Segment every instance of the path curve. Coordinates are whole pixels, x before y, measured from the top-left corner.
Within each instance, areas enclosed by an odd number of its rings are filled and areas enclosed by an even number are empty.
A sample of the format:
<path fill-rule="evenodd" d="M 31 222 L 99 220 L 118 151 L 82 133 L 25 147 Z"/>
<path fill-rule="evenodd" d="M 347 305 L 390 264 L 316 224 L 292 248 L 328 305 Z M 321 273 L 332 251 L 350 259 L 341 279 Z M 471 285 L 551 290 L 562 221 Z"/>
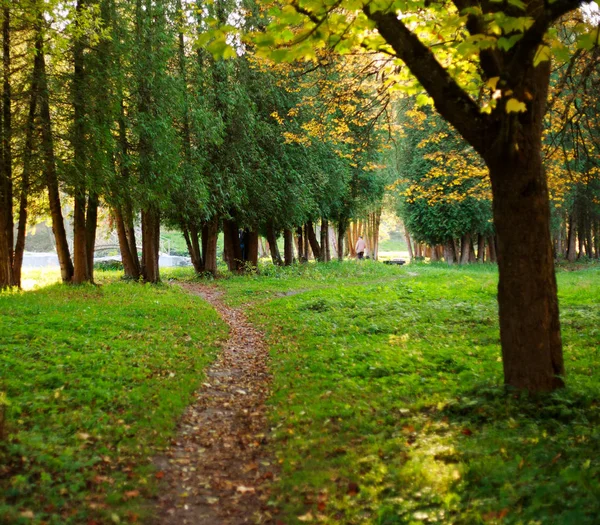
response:
<path fill-rule="evenodd" d="M 269 393 L 270 382 L 268 349 L 261 334 L 249 323 L 241 310 L 228 307 L 221 300 L 222 293 L 213 287 L 194 283 L 186 283 L 181 286 L 187 291 L 200 296 L 212 304 L 230 328 L 229 337 L 218 359 L 207 371 L 205 381 L 196 393 L 194 402 L 186 410 L 179 424 L 178 433 L 165 455 L 154 460 L 162 480 L 153 525 L 221 525 L 270 524 L 274 522 L 267 505 L 270 484 L 275 466 L 266 449 L 268 434 L 265 401 Z"/>

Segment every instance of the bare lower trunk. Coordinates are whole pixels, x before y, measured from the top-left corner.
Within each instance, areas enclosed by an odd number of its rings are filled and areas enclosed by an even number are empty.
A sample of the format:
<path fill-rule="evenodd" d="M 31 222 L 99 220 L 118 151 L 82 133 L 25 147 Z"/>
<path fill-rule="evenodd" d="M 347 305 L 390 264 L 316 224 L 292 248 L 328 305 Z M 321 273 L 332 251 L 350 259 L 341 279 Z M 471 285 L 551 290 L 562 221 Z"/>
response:
<path fill-rule="evenodd" d="M 497 262 L 496 242 L 496 238 L 495 236 L 492 236 L 488 237 L 487 243 L 489 250 L 489 261 L 493 263 Z"/>
<path fill-rule="evenodd" d="M 217 215 L 207 222 L 202 231 L 203 256 L 204 262 L 204 271 L 216 276 L 217 270 L 217 245 L 219 226 L 219 219 Z"/>
<path fill-rule="evenodd" d="M 436 246 L 432 246 L 431 248 L 430 246 L 430 261 L 433 262 L 438 262 L 439 260 L 438 252 L 436 248 Z"/>
<path fill-rule="evenodd" d="M 444 259 L 447 264 L 451 265 L 455 264 L 457 258 L 456 255 L 454 243 L 453 239 L 451 239 L 445 243 L 443 249 L 444 247 Z"/>
<path fill-rule="evenodd" d="M 312 221 L 308 221 L 306 224 L 306 230 L 308 239 L 313 255 L 316 260 L 321 260 L 321 249 L 317 240 L 315 232 Z"/>
<path fill-rule="evenodd" d="M 281 266 L 282 264 L 282 260 L 277 243 L 276 233 L 275 232 L 272 221 L 268 221 L 266 228 L 266 238 L 268 242 L 271 258 L 274 265 Z"/>
<path fill-rule="evenodd" d="M 286 267 L 292 265 L 294 256 L 293 247 L 293 232 L 289 229 L 284 229 L 284 263 Z"/>
<path fill-rule="evenodd" d="M 154 208 L 146 210 L 142 210 L 142 256 L 141 273 L 145 282 L 156 283 L 160 281 L 159 266 L 160 228 L 160 214 L 158 210 Z"/>
<path fill-rule="evenodd" d="M 89 273 L 89 278 L 90 282 L 93 282 L 94 274 L 94 255 L 97 226 L 98 212 L 98 199 L 95 194 L 91 193 L 88 198 L 88 203 L 86 217 L 86 237 L 87 257 Z"/>
<path fill-rule="evenodd" d="M 204 270 L 202 262 L 202 257 L 200 251 L 198 239 L 198 233 L 196 228 L 189 228 L 183 223 L 181 227 L 191 260 L 193 266 L 196 273 L 200 274 Z"/>
<path fill-rule="evenodd" d="M 229 271 L 234 272 L 240 272 L 243 268 L 243 263 L 242 254 L 239 236 L 239 230 L 236 222 L 228 219 L 223 221 L 224 241 L 224 254 L 225 262 L 227 263 Z"/>
<path fill-rule="evenodd" d="M 461 254 L 460 263 L 461 265 L 468 264 L 470 261 L 471 239 L 471 235 L 467 233 L 462 236 L 461 241 Z"/>
<path fill-rule="evenodd" d="M 483 235 L 479 234 L 478 236 L 477 245 L 477 262 L 479 263 L 483 263 L 484 261 L 485 245 L 485 239 Z"/>
<path fill-rule="evenodd" d="M 338 262 L 342 262 L 344 258 L 344 239 L 346 235 L 346 230 L 348 226 L 348 222 L 342 219 L 338 223 L 337 237 L 338 249 Z"/>
<path fill-rule="evenodd" d="M 34 60 L 38 62 L 37 68 L 34 63 L 34 69 L 38 70 L 40 76 L 39 80 L 40 92 L 40 116 L 42 135 L 42 145 L 44 160 L 44 171 L 48 193 L 52 225 L 61 272 L 62 282 L 72 282 L 73 269 L 62 212 L 54 151 L 54 146 L 51 123 L 51 117 L 48 96 L 48 87 L 46 78 L 43 42 L 43 34 L 41 28 L 42 21 L 36 36 L 36 55 Z"/>
<path fill-rule="evenodd" d="M 494 221 L 497 234 L 497 251 L 499 272 L 498 300 L 505 383 L 514 387 L 536 391 L 550 391 L 563 385 L 564 368 L 558 310 L 557 290 L 549 225 L 550 217 L 546 179 L 541 163 L 540 142 L 525 135 L 518 152 L 502 151 L 494 161 L 488 163 L 492 180 Z"/>
<path fill-rule="evenodd" d="M 245 238 L 246 242 L 246 260 L 253 268 L 257 268 L 258 264 L 258 240 L 259 238 L 258 231 L 251 231 L 247 233 Z"/>
<path fill-rule="evenodd" d="M 410 261 L 414 258 L 414 255 L 411 242 L 411 238 L 408 230 L 405 225 L 404 227 L 404 231 L 408 252 Z"/>
<path fill-rule="evenodd" d="M 302 226 L 301 226 L 297 228 L 296 232 L 297 246 L 297 250 L 299 262 L 304 262 L 304 251 L 303 234 L 303 230 Z"/>
<path fill-rule="evenodd" d="M 73 264 L 74 268 L 73 277 L 73 283 L 80 284 L 89 280 L 89 273 L 86 242 L 85 215 L 86 200 L 85 194 L 81 194 L 76 195 L 74 201 L 73 224 L 74 229 L 73 248 Z"/>
<path fill-rule="evenodd" d="M 127 229 L 122 215 L 119 210 L 115 209 L 113 212 L 117 229 L 121 256 L 121 260 L 123 265 L 125 277 L 138 280 L 140 276 L 140 271 L 139 266 L 135 261 L 131 252 L 127 234 Z"/>

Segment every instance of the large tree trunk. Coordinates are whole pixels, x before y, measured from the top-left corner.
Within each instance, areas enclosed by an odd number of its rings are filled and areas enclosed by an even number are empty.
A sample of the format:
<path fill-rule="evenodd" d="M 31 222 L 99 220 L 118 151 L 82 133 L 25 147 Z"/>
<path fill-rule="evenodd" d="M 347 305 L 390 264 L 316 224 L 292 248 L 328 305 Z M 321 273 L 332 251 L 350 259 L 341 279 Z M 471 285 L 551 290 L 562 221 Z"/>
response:
<path fill-rule="evenodd" d="M 293 239 L 293 232 L 289 229 L 284 229 L 284 262 L 285 266 L 289 266 L 293 264 L 293 260 L 294 256 L 293 247 L 294 242 Z"/>
<path fill-rule="evenodd" d="M 505 381 L 508 385 L 533 391 L 550 391 L 563 385 L 564 369 L 558 311 L 557 289 L 552 252 L 550 229 L 550 216 L 547 184 L 541 161 L 541 114 L 531 129 L 523 129 L 520 138 L 519 150 L 515 152 L 512 144 L 508 144 L 495 158 L 488 161 L 492 183 L 494 222 L 497 233 L 497 252 L 499 271 L 499 282 L 498 293 L 501 338 Z"/>
<path fill-rule="evenodd" d="M 156 283 L 160 282 L 159 265 L 160 229 L 160 214 L 158 210 L 154 208 L 146 210 L 142 210 L 142 254 L 141 273 L 145 282 Z"/>
<path fill-rule="evenodd" d="M 208 221 L 203 228 L 202 235 L 203 251 L 204 267 L 204 271 L 210 273 L 214 276 L 217 272 L 217 245 L 219 226 L 219 219 L 216 215 Z"/>
<path fill-rule="evenodd" d="M 55 237 L 57 253 L 61 270 L 61 275 L 63 282 L 72 282 L 73 269 L 62 212 L 56 167 L 49 101 L 49 97 L 45 65 L 44 48 L 44 36 L 42 30 L 43 21 L 38 21 L 35 46 L 36 50 L 34 69 L 38 71 L 40 91 L 40 118 L 42 134 L 42 147 L 44 158 L 44 169 L 49 201 L 53 232 Z"/>
<path fill-rule="evenodd" d="M 308 221 L 306 224 L 306 230 L 309 243 L 315 260 L 321 260 L 321 249 L 317 240 L 315 231 L 313 225 L 312 221 Z"/>
<path fill-rule="evenodd" d="M 269 220 L 266 225 L 266 238 L 269 245 L 269 249 L 273 264 L 278 266 L 282 266 L 282 260 L 279 249 L 277 244 L 277 240 L 275 231 L 273 225 L 273 221 Z"/>

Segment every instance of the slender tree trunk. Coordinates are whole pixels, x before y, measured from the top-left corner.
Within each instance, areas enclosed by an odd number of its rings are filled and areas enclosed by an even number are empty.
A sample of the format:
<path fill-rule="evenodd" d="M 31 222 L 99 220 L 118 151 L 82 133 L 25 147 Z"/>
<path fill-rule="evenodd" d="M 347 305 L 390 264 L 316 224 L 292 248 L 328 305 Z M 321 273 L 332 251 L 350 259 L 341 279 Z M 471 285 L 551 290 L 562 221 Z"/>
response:
<path fill-rule="evenodd" d="M 160 282 L 159 265 L 160 231 L 160 213 L 155 207 L 148 210 L 142 210 L 142 254 L 141 273 L 145 282 L 156 283 Z"/>
<path fill-rule="evenodd" d="M 122 214 L 116 207 L 113 211 L 114 218 L 116 224 L 122 262 L 124 270 L 125 277 L 131 279 L 138 280 L 140 276 L 139 265 L 135 263 L 130 247 L 125 224 Z"/>
<path fill-rule="evenodd" d="M 317 240 L 312 221 L 308 221 L 306 224 L 306 230 L 308 239 L 313 255 L 316 260 L 321 260 L 321 249 Z"/>
<path fill-rule="evenodd" d="M 433 262 L 439 262 L 438 252 L 435 245 L 429 248 L 430 250 L 430 261 Z"/>
<path fill-rule="evenodd" d="M 3 20 L 2 27 L 3 49 L 3 81 L 1 127 L 0 176 L 0 289 L 17 284 L 14 273 L 14 253 L 13 249 L 14 241 L 13 200 L 12 154 L 11 146 L 12 134 L 11 88 L 10 81 L 11 70 L 10 55 L 10 7 L 6 5 L 2 10 Z"/>
<path fill-rule="evenodd" d="M 308 262 L 310 254 L 310 249 L 308 235 L 308 228 L 306 224 L 303 227 L 303 242 L 304 254 L 303 256 L 305 261 Z"/>
<path fill-rule="evenodd" d="M 305 262 L 304 257 L 304 251 L 303 234 L 303 230 L 302 226 L 301 226 L 297 228 L 296 232 L 297 246 L 297 250 L 299 262 Z"/>
<path fill-rule="evenodd" d="M 326 252 L 327 234 L 327 230 L 325 226 L 327 223 L 326 219 L 322 218 L 321 220 L 319 240 L 320 242 L 320 248 L 321 248 L 319 260 L 322 262 L 326 262 Z"/>
<path fill-rule="evenodd" d="M 203 229 L 203 248 L 204 270 L 210 273 L 214 276 L 217 272 L 217 245 L 219 226 L 219 219 L 216 215 L 208 221 Z"/>
<path fill-rule="evenodd" d="M 496 235 L 488 237 L 487 243 L 489 248 L 489 261 L 493 263 L 497 263 L 496 241 Z"/>
<path fill-rule="evenodd" d="M 404 228 L 404 232 L 409 256 L 409 260 L 412 260 L 414 257 L 414 253 L 412 247 L 411 239 L 410 234 L 405 225 Z"/>
<path fill-rule="evenodd" d="M 89 281 L 93 283 L 94 273 L 94 258 L 96 235 L 97 228 L 98 210 L 99 203 L 97 195 L 91 191 L 88 197 L 86 220 L 86 236 L 87 258 L 87 264 L 89 271 Z"/>
<path fill-rule="evenodd" d="M 346 235 L 346 231 L 348 224 L 346 220 L 340 219 L 338 223 L 337 237 L 338 249 L 338 262 L 342 262 L 344 258 L 344 239 Z"/>
<path fill-rule="evenodd" d="M 485 247 L 485 238 L 482 234 L 478 234 L 477 247 L 477 262 L 479 263 L 483 263 L 484 261 Z"/>
<path fill-rule="evenodd" d="M 198 234 L 197 229 L 188 228 L 182 220 L 181 228 L 191 260 L 194 269 L 197 274 L 201 274 L 203 270 L 202 258 L 200 253 L 200 249 L 198 241 Z"/>
<path fill-rule="evenodd" d="M 52 221 L 52 227 L 55 239 L 57 253 L 61 270 L 61 275 L 63 282 L 71 282 L 73 277 L 73 269 L 62 212 L 56 167 L 49 101 L 49 97 L 46 73 L 43 41 L 44 37 L 42 30 L 43 21 L 39 20 L 38 24 L 35 47 L 36 51 L 35 61 L 39 63 L 36 68 L 39 75 L 40 97 L 40 118 L 42 134 L 42 147 L 44 158 L 44 169 Z"/>
<path fill-rule="evenodd" d="M 278 266 L 282 266 L 282 260 L 277 243 L 276 234 L 273 225 L 273 221 L 269 220 L 266 225 L 266 238 L 268 242 L 271 257 L 274 265 Z"/>
<path fill-rule="evenodd" d="M 451 265 L 455 264 L 457 257 L 456 258 L 455 246 L 452 238 L 445 243 L 443 247 L 444 249 L 444 259 L 447 264 Z"/>
<path fill-rule="evenodd" d="M 461 238 L 461 252 L 460 263 L 461 265 L 468 264 L 470 259 L 470 249 L 471 239 L 470 234 L 466 233 Z"/>
<path fill-rule="evenodd" d="M 285 266 L 289 266 L 293 264 L 294 253 L 293 250 L 293 232 L 289 229 L 284 229 L 284 262 Z"/>
<path fill-rule="evenodd" d="M 74 38 L 73 50 L 74 56 L 73 65 L 74 69 L 72 89 L 73 109 L 73 125 L 71 142 L 73 146 L 73 159 L 75 171 L 74 200 L 73 223 L 74 232 L 73 243 L 73 283 L 80 284 L 91 280 L 90 269 L 88 265 L 88 251 L 86 243 L 86 176 L 85 127 L 84 123 L 85 115 L 85 103 L 84 44 L 83 40 L 84 34 L 80 28 L 80 17 L 84 6 L 82 0 L 77 0 L 75 10 L 76 14 L 75 23 L 77 34 Z"/>

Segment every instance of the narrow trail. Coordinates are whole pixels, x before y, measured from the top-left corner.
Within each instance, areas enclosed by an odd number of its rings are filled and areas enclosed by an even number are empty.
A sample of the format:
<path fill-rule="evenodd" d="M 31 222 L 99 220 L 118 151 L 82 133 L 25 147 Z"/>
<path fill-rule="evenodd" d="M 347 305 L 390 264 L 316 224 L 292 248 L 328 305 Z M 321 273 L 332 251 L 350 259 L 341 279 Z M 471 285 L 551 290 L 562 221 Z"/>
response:
<path fill-rule="evenodd" d="M 275 465 L 266 452 L 268 428 L 265 403 L 270 387 L 270 375 L 268 369 L 268 350 L 261 334 L 254 329 L 240 310 L 228 307 L 220 299 L 221 293 L 213 287 L 197 284 L 184 284 L 184 289 L 205 299 L 213 305 L 230 328 L 229 338 L 216 362 L 208 369 L 206 379 L 197 392 L 193 404 L 188 407 L 179 424 L 178 433 L 166 455 L 154 459 L 162 480 L 153 525 L 215 525 L 272 524 L 274 520 L 268 511 L 269 484 L 273 478 Z"/>

